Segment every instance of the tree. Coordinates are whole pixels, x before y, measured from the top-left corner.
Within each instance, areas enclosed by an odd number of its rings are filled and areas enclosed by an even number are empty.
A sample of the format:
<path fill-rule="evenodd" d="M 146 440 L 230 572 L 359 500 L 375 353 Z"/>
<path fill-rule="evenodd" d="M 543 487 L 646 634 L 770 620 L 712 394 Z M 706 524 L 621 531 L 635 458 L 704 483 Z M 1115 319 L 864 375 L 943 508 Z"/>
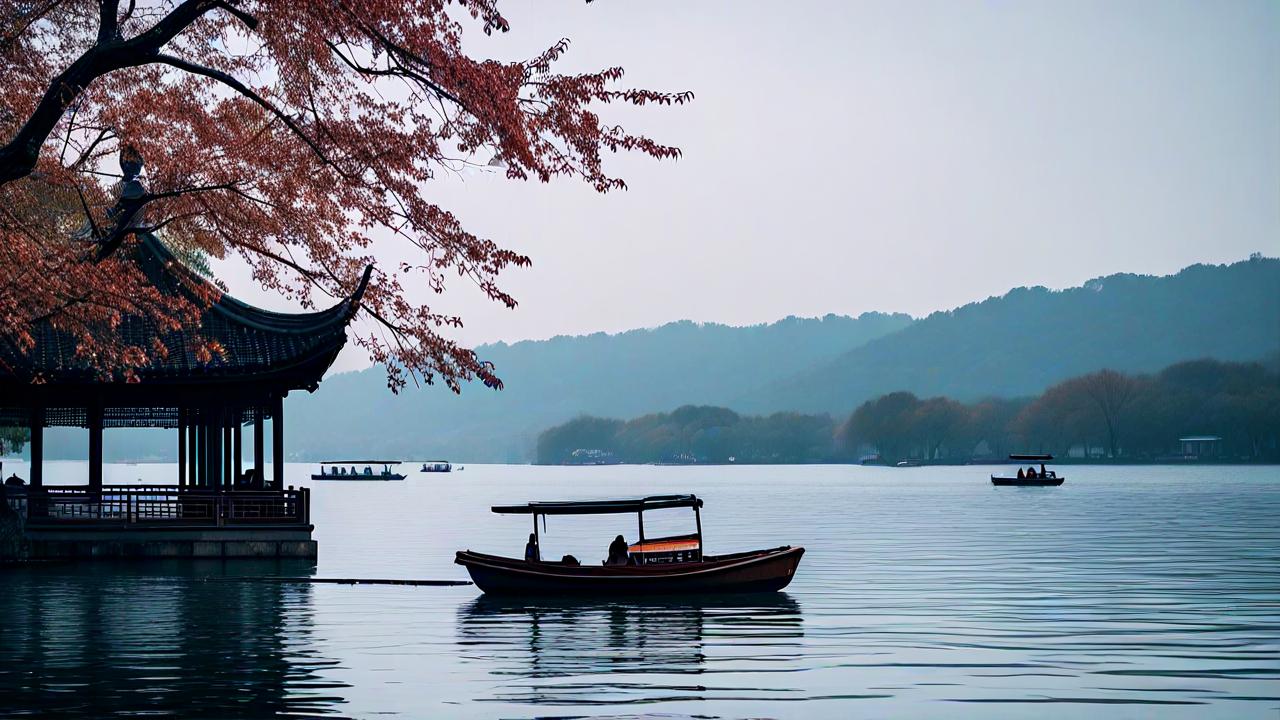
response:
<path fill-rule="evenodd" d="M 1109 457 L 1116 458 L 1119 454 L 1119 428 L 1125 411 L 1137 395 L 1141 384 L 1137 379 L 1109 369 L 1105 369 L 1077 379 L 1085 395 L 1091 400 L 1105 423 Z"/>
<path fill-rule="evenodd" d="M 913 417 L 921 401 L 912 393 L 900 391 L 888 394 L 862 404 L 852 414 L 840 431 L 846 451 L 853 451 L 860 442 L 874 446 L 879 454 L 887 461 L 895 461 L 908 451 L 913 438 Z"/>
<path fill-rule="evenodd" d="M 934 397 L 921 402 L 911 418 L 913 433 L 923 445 L 925 460 L 939 459 L 942 445 L 956 434 L 966 417 L 965 409 L 960 403 L 945 397 Z"/>
<path fill-rule="evenodd" d="M 961 434 L 972 447 L 980 443 L 986 442 L 988 456 L 1002 457 L 1010 452 L 1014 443 L 1014 421 L 1021 409 L 1026 405 L 1026 401 L 995 398 L 987 398 L 969 407 L 968 416 Z"/>
<path fill-rule="evenodd" d="M 12 453 L 21 452 L 25 445 L 30 439 L 30 432 L 28 428 L 22 427 L 0 427 L 0 453 Z"/>
<path fill-rule="evenodd" d="M 561 463 L 569 460 L 573 451 L 580 449 L 610 451 L 614 449 L 616 435 L 623 426 L 623 422 L 619 420 L 582 416 L 563 424 L 542 432 L 537 439 L 537 462 L 545 464 Z"/>
<path fill-rule="evenodd" d="M 498 384 L 492 369 L 440 333 L 463 320 L 405 297 L 411 285 L 442 293 L 454 273 L 510 308 L 517 302 L 497 284 L 506 267 L 528 265 L 531 259 L 467 231 L 451 213 L 427 199 L 423 187 L 438 174 L 487 163 L 514 179 L 577 177 L 602 193 L 626 187 L 602 165 L 606 152 L 635 151 L 657 158 L 678 158 L 679 150 L 602 121 L 595 109 L 610 103 L 681 105 L 691 94 L 619 88 L 622 68 L 562 75 L 553 68 L 570 46 L 565 39 L 523 63 L 474 58 L 463 52 L 463 32 L 509 30 L 494 0 L 317 0 L 167 0 L 145 5 L 115 0 L 0 0 L 0 255 L 0 334 L 24 349 L 32 348 L 31 323 L 46 319 L 78 337 L 83 360 L 106 375 L 127 376 L 167 350 L 160 341 L 129 346 L 114 331 L 123 315 L 143 315 L 162 330 L 196 325 L 211 296 L 180 304 L 157 294 L 128 260 L 128 248 L 144 230 L 215 257 L 240 256 L 261 285 L 309 307 L 350 293 L 369 264 L 375 279 L 360 306 L 370 328 L 354 338 L 372 359 L 385 365 L 393 391 L 411 380 L 442 380 L 454 391 L 474 376 Z M 392 246 L 407 250 L 412 259 L 389 268 L 377 260 Z M 121 173 L 110 163 L 119 154 Z"/>

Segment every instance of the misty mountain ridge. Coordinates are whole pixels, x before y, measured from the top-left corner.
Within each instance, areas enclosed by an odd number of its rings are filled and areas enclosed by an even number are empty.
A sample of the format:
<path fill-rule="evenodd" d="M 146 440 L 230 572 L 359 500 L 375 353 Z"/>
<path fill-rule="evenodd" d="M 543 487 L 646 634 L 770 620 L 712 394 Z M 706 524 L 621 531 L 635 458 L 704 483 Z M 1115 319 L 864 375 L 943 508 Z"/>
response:
<path fill-rule="evenodd" d="M 1151 372 L 1180 361 L 1207 357 L 1231 361 L 1256 360 L 1280 355 L 1280 260 L 1258 257 L 1229 265 L 1196 265 L 1169 276 L 1113 274 L 1071 289 L 1022 288 L 916 320 L 901 314 L 866 313 L 857 317 L 788 318 L 772 323 L 741 327 L 681 320 L 654 328 L 478 346 L 478 357 L 494 363 L 506 386 L 500 393 L 470 382 L 459 397 L 441 386 L 409 387 L 396 396 L 386 390 L 384 369 L 376 367 L 328 376 L 315 394 L 294 393 L 287 399 L 285 428 L 288 457 L 306 461 L 347 454 L 411 458 L 442 457 L 464 462 L 526 462 L 532 460 L 537 436 L 543 430 L 579 416 L 630 418 L 686 405 L 713 405 L 753 414 L 794 411 L 845 416 L 864 400 L 897 390 L 969 400 L 990 396 L 1031 396 L 1066 378 L 1106 367 L 1130 373 Z M 105 448 L 108 458 L 172 457 L 175 445 L 170 431 L 109 431 Z M 46 451 L 50 457 L 84 457 L 84 442 L 75 431 L 50 431 Z"/>
<path fill-rule="evenodd" d="M 748 389 L 729 405 L 745 413 L 784 410 L 846 414 L 851 406 L 889 391 L 908 390 L 922 396 L 943 395 L 966 402 L 986 396 L 1014 397 L 1034 395 L 1058 381 L 1106 367 L 1129 373 L 1153 372 L 1179 361 L 1202 358 L 1235 361 L 1261 360 L 1280 352 L 1280 259 L 1257 256 L 1229 265 L 1195 265 L 1169 276 L 1116 274 L 1091 280 L 1079 287 L 1060 290 L 1020 287 L 998 297 L 931 314 L 899 332 L 875 340 L 778 384 Z"/>

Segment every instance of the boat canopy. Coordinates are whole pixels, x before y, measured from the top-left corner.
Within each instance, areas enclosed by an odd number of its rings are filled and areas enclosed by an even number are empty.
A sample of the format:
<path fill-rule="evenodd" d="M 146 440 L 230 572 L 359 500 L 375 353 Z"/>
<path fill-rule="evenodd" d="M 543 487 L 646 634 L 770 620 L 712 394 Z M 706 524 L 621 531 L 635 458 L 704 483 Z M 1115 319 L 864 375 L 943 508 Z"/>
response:
<path fill-rule="evenodd" d="M 1027 461 L 1049 461 L 1054 459 L 1054 456 L 1050 454 L 1012 454 L 1008 456 L 1010 460 Z"/>
<path fill-rule="evenodd" d="M 567 515 L 577 515 L 633 513 L 659 509 L 684 507 L 701 508 L 704 502 L 693 494 L 651 496 L 642 498 L 590 501 L 533 502 L 523 505 L 492 506 L 493 513 L 510 514 Z"/>
<path fill-rule="evenodd" d="M 386 465 L 398 465 L 403 461 L 395 460 L 326 460 L 320 462 L 321 465 L 375 465 L 379 464 Z"/>

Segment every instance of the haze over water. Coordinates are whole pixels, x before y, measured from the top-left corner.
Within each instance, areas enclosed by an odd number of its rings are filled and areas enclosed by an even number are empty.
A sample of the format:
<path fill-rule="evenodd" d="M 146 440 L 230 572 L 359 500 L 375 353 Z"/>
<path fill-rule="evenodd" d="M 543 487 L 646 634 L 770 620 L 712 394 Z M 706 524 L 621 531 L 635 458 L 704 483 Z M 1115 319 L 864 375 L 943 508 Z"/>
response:
<path fill-rule="evenodd" d="M 310 465 L 289 465 L 289 482 L 312 486 L 319 567 L 268 562 L 94 563 L 0 571 L 0 716 L 102 717 L 145 710 L 161 717 L 372 716 L 492 718 L 572 717 L 779 718 L 905 717 L 1276 718 L 1280 708 L 1280 474 L 1275 467 L 1073 467 L 1062 488 L 992 488 L 985 467 L 871 468 L 841 466 L 581 468 L 473 465 L 449 475 L 412 474 L 402 483 L 309 482 Z M 452 554 L 462 548 L 519 555 L 529 519 L 490 514 L 495 502 L 640 495 L 691 491 L 707 499 L 702 521 L 710 553 L 792 544 L 808 548 L 795 581 L 783 594 L 732 600 L 520 602 L 482 600 L 476 589 L 276 584 L 226 578 L 269 574 L 465 579 Z M 569 553 L 597 563 L 614 534 L 635 535 L 631 517 L 552 518 L 543 536 L 545 557 Z M 171 465 L 112 465 L 105 482 L 172 482 Z M 692 519 L 675 510 L 645 521 L 650 533 L 692 525 Z M 83 473 L 78 463 L 49 463 L 53 482 Z"/>

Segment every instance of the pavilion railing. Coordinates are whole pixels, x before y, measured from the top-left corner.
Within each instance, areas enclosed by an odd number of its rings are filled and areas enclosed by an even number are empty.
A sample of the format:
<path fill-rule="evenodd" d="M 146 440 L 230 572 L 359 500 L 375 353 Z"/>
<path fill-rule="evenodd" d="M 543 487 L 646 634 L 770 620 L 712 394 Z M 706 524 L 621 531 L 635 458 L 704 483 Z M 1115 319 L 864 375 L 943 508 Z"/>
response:
<path fill-rule="evenodd" d="M 310 524 L 310 494 L 307 488 L 257 491 L 243 490 L 216 493 L 205 489 L 168 486 L 131 486 L 102 486 L 99 490 L 88 486 L 49 486 L 27 489 L 23 503 L 28 527 L 56 525 L 88 525 L 99 527 L 222 527 Z"/>

